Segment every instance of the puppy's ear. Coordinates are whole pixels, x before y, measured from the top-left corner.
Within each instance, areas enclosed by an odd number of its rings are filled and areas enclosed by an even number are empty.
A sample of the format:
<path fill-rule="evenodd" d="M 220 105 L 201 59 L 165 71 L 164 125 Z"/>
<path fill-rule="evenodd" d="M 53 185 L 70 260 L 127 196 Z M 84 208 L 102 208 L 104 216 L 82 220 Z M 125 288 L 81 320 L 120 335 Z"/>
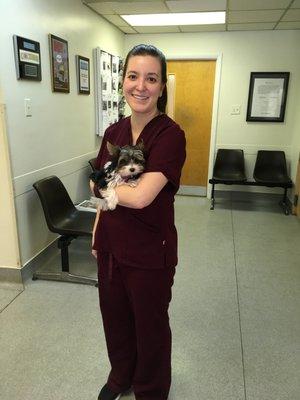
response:
<path fill-rule="evenodd" d="M 118 156 L 120 151 L 120 147 L 114 145 L 109 142 L 107 142 L 107 149 L 110 155 L 113 156 Z"/>
<path fill-rule="evenodd" d="M 142 139 L 136 144 L 135 148 L 138 150 L 141 150 L 143 152 L 145 150 L 145 146 L 144 145 L 143 139 Z"/>

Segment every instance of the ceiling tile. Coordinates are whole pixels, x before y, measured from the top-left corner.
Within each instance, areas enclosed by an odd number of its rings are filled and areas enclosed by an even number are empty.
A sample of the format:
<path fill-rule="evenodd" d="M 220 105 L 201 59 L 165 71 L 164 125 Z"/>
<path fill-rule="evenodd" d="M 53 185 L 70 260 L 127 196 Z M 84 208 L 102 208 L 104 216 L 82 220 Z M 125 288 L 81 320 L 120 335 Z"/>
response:
<path fill-rule="evenodd" d="M 113 8 L 116 14 L 133 14 L 154 13 L 162 13 L 167 12 L 169 11 L 167 7 L 165 5 L 163 1 L 158 2 L 156 1 L 140 1 L 136 2 L 113 2 Z"/>
<path fill-rule="evenodd" d="M 114 14 L 112 15 L 103 15 L 105 16 L 103 17 L 112 23 L 117 26 L 130 26 L 126 21 L 122 19 L 119 15 Z"/>
<path fill-rule="evenodd" d="M 276 29 L 300 29 L 300 21 L 296 22 L 280 22 L 276 27 Z"/>
<path fill-rule="evenodd" d="M 291 9 L 287 11 L 287 12 L 284 16 L 281 21 L 300 21 L 300 9 Z"/>
<path fill-rule="evenodd" d="M 165 2 L 167 6 L 170 10 L 172 12 L 189 12 L 214 11 L 222 11 L 226 10 L 226 0 L 191 0 L 181 1 L 176 0 L 178 1 L 167 1 Z"/>
<path fill-rule="evenodd" d="M 158 27 L 152 26 L 134 26 L 133 28 L 139 33 L 179 33 L 180 31 L 178 27 L 176 26 L 156 26 Z"/>
<path fill-rule="evenodd" d="M 282 10 L 272 10 L 264 11 L 260 10 L 262 11 L 230 11 L 227 20 L 228 23 L 240 23 L 261 22 L 273 22 L 278 21 L 279 17 L 280 18 L 284 11 Z"/>
<path fill-rule="evenodd" d="M 90 7 L 100 14 L 104 14 L 102 15 L 109 14 L 113 14 L 114 12 L 113 8 L 111 6 L 112 3 L 111 3 L 105 2 L 107 3 L 97 3 L 89 4 Z"/>
<path fill-rule="evenodd" d="M 128 34 L 135 34 L 137 33 L 132 27 L 128 26 L 121 26 L 117 28 L 119 29 L 125 33 Z"/>
<path fill-rule="evenodd" d="M 248 1 L 250 0 L 228 0 L 229 2 L 229 10 L 251 10 L 272 9 L 284 9 L 289 6 L 290 0 L 254 0 Z"/>
<path fill-rule="evenodd" d="M 242 31 L 267 30 L 271 30 L 274 28 L 275 24 L 275 22 L 271 22 L 273 23 L 255 23 L 235 24 L 228 24 L 228 31 Z"/>
<path fill-rule="evenodd" d="M 300 8 L 300 0 L 294 0 L 293 4 L 292 4 L 291 8 Z"/>
<path fill-rule="evenodd" d="M 211 25 L 187 25 L 181 26 L 179 27 L 181 32 L 187 33 L 188 32 L 204 32 L 225 31 L 226 29 L 226 25 L 224 24 L 215 24 Z"/>

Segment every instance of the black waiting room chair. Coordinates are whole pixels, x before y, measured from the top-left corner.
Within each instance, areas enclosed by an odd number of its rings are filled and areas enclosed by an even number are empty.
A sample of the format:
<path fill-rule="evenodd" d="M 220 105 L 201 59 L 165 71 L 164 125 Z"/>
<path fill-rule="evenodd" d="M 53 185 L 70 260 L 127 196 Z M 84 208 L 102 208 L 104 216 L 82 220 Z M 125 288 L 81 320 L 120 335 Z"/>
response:
<path fill-rule="evenodd" d="M 96 164 L 97 158 L 92 158 L 94 159 L 90 159 L 88 162 L 93 172 L 96 170 Z"/>
<path fill-rule="evenodd" d="M 286 215 L 290 214 L 289 213 L 289 208 L 287 200 L 287 190 L 293 186 L 292 181 L 288 175 L 287 168 L 286 160 L 284 151 L 279 151 L 262 150 L 258 151 L 253 175 L 255 182 L 259 185 L 270 187 L 280 187 L 284 189 L 283 199 L 280 203 L 283 208 Z"/>
<path fill-rule="evenodd" d="M 214 208 L 215 202 L 215 184 L 224 184 L 229 185 L 236 184 L 240 184 L 246 181 L 244 155 L 243 150 L 237 149 L 218 149 L 214 166 L 213 171 L 213 177 L 209 181 L 212 185 L 211 210 L 215 209 Z"/>
<path fill-rule="evenodd" d="M 68 247 L 73 239 L 82 236 L 92 236 L 92 231 L 95 218 L 95 214 L 91 212 L 77 210 L 63 184 L 59 178 L 55 176 L 51 176 L 40 180 L 33 184 L 33 186 L 37 192 L 41 202 L 48 228 L 51 231 L 59 234 L 58 247 L 61 251 L 61 259 L 62 269 L 60 273 L 40 272 L 34 273 L 33 280 L 40 279 L 52 280 L 88 284 L 97 286 L 97 280 L 88 277 L 70 274 L 69 269 Z"/>

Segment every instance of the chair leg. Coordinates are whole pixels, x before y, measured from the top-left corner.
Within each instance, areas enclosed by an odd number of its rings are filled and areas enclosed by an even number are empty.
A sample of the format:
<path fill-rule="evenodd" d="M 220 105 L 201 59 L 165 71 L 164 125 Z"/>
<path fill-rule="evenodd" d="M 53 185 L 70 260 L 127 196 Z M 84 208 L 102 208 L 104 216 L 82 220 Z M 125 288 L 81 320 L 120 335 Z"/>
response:
<path fill-rule="evenodd" d="M 213 182 L 212 186 L 212 190 L 211 201 L 211 205 L 210 210 L 214 210 L 215 200 L 214 194 L 215 190 L 215 185 Z"/>
<path fill-rule="evenodd" d="M 67 236 L 61 236 L 58 240 L 58 247 L 61 251 L 61 257 L 62 271 L 68 273 L 69 271 L 69 262 L 68 247 L 72 241 L 75 237 Z"/>
<path fill-rule="evenodd" d="M 285 215 L 289 215 L 290 212 L 289 207 L 287 201 L 287 188 L 284 188 L 284 193 L 282 201 L 281 200 L 280 204 L 282 207 L 284 211 Z"/>
<path fill-rule="evenodd" d="M 66 282 L 74 283 L 78 283 L 92 285 L 97 287 L 99 282 L 95 279 L 88 277 L 71 274 L 69 272 L 69 261 L 68 248 L 70 244 L 75 237 L 65 236 L 61 236 L 58 240 L 58 247 L 61 251 L 61 259 L 62 271 L 57 273 L 45 272 L 37 272 L 33 274 L 33 280 L 41 279 L 44 280 L 50 280 Z"/>

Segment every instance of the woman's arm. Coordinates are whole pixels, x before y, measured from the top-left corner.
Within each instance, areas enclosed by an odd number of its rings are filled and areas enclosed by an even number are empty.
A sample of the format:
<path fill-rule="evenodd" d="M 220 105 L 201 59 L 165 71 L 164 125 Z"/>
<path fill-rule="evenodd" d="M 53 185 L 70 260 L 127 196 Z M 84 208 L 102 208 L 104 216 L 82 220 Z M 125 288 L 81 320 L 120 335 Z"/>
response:
<path fill-rule="evenodd" d="M 130 208 L 141 209 L 151 204 L 158 194 L 167 183 L 168 181 L 164 174 L 160 172 L 150 172 L 142 174 L 142 175 L 136 187 L 131 187 L 127 185 L 122 185 L 115 188 L 118 198 L 118 204 Z"/>

